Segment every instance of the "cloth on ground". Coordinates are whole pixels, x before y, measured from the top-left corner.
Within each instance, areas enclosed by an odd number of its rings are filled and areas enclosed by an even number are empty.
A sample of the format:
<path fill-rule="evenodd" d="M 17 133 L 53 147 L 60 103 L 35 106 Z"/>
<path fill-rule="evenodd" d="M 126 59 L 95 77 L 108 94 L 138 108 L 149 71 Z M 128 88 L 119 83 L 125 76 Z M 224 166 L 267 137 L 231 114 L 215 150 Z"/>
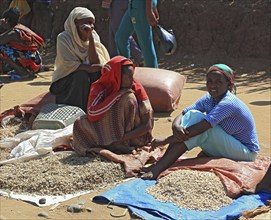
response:
<path fill-rule="evenodd" d="M 70 138 L 72 134 L 73 124 L 72 124 L 62 129 L 54 130 L 45 129 L 35 130 L 29 130 L 18 134 L 13 137 L 6 138 L 0 141 L 1 148 L 6 148 L 11 149 L 10 159 L 0 162 L 0 164 L 12 163 L 18 161 L 23 161 L 32 159 L 37 157 L 51 152 L 56 147 L 60 145 L 64 145 L 69 146 L 70 144 Z"/>
<path fill-rule="evenodd" d="M 233 201 L 234 202 L 230 205 L 222 208 L 216 211 L 201 211 L 191 210 L 179 208 L 173 203 L 161 202 L 157 200 L 152 196 L 146 192 L 146 189 L 154 185 L 157 182 L 154 180 L 147 180 L 138 179 L 119 185 L 112 189 L 93 198 L 93 202 L 100 203 L 104 203 L 108 204 L 109 202 L 114 205 L 127 206 L 130 211 L 137 216 L 144 219 L 191 219 L 189 220 L 196 219 L 207 220 L 216 219 L 222 220 L 237 219 L 241 215 L 242 211 L 255 208 L 264 205 L 266 200 L 271 199 L 271 192 L 263 191 L 258 194 L 252 195 L 244 195 Z"/>
<path fill-rule="evenodd" d="M 17 105 L 13 108 L 9 109 L 5 111 L 0 114 L 0 124 L 6 116 L 13 115 L 15 115 L 14 116 L 24 120 L 30 124 L 31 125 L 35 118 L 38 114 L 39 113 L 41 108 L 46 104 L 51 103 L 55 103 L 55 96 L 48 92 L 46 92 L 37 96 L 23 104 L 19 105 Z"/>
<path fill-rule="evenodd" d="M 252 191 L 261 181 L 264 177 L 270 165 L 271 161 L 270 157 L 258 155 L 255 162 L 237 162 L 229 159 L 223 158 L 200 157 L 187 159 L 178 161 L 174 164 L 168 169 L 159 175 L 158 179 L 162 177 L 175 170 L 182 169 L 189 169 L 203 171 L 209 171 L 215 173 L 219 177 L 223 184 L 227 192 L 227 196 L 232 198 L 236 198 L 242 194 L 248 192 Z"/>

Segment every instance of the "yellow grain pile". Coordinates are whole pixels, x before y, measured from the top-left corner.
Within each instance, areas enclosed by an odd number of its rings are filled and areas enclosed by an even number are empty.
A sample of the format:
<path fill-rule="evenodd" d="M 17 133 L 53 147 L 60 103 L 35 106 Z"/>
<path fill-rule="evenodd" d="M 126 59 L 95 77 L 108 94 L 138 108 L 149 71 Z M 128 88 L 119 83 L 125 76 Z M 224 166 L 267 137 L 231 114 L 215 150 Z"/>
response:
<path fill-rule="evenodd" d="M 214 173 L 189 170 L 178 170 L 171 173 L 160 179 L 157 184 L 147 189 L 147 192 L 152 195 L 159 200 L 163 202 L 174 202 L 178 207 L 183 208 L 197 210 L 217 210 L 224 206 L 231 205 L 232 199 L 227 196 L 224 187 L 221 182 L 219 178 Z"/>

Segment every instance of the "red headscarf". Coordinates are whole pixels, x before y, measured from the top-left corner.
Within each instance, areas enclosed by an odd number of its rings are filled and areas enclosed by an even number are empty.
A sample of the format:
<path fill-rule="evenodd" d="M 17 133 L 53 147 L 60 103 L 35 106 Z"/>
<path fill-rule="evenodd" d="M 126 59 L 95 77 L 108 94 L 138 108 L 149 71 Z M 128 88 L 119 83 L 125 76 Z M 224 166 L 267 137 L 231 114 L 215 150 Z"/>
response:
<path fill-rule="evenodd" d="M 102 76 L 96 81 L 92 84 L 89 97 L 88 102 L 87 112 L 89 121 L 96 121 L 100 119 L 114 104 L 121 96 L 118 91 L 120 90 L 121 82 L 121 67 L 124 65 L 132 65 L 135 70 L 135 66 L 132 61 L 122 56 L 117 56 L 112 58 L 109 62 L 105 64 L 101 72 Z M 142 85 L 134 79 L 132 88 L 138 101 L 138 102 L 149 99 Z"/>

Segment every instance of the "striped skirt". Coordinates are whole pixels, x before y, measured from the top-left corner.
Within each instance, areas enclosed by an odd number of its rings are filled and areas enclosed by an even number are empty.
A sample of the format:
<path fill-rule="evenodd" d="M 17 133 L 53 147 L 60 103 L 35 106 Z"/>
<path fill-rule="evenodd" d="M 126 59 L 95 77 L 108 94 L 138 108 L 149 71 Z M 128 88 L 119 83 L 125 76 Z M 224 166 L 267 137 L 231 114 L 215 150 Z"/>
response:
<path fill-rule="evenodd" d="M 121 139 L 125 133 L 130 131 L 134 129 L 140 125 L 141 121 L 141 115 L 149 114 L 152 118 L 152 108 L 149 100 L 138 103 L 136 98 L 133 93 L 126 93 L 121 97 L 101 119 L 97 121 L 93 122 L 88 121 L 87 115 L 82 116 L 74 123 L 73 134 L 73 143 L 72 145 L 76 153 L 83 156 L 87 153 L 89 149 L 94 148 L 101 148 Z M 130 147 L 138 147 L 143 146 L 150 142 L 152 139 L 151 131 L 148 131 L 143 135 L 134 139 L 126 141 L 121 144 Z"/>

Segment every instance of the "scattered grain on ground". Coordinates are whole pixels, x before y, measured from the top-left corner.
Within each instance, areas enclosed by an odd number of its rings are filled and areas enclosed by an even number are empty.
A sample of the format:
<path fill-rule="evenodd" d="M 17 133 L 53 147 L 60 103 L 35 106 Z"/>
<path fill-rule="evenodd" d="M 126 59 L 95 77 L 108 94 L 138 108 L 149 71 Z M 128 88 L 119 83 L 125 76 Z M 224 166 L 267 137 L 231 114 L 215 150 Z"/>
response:
<path fill-rule="evenodd" d="M 6 148 L 1 148 L 0 146 L 0 161 L 6 160 L 9 159 L 10 154 L 11 150 L 12 149 Z"/>
<path fill-rule="evenodd" d="M 29 125 L 27 125 L 27 123 L 16 117 L 12 116 L 5 116 L 1 122 L 0 131 L 0 140 L 2 140 L 9 137 L 13 137 L 17 134 L 27 130 L 29 129 Z"/>
<path fill-rule="evenodd" d="M 4 165 L 0 167 L 0 189 L 12 191 L 17 193 L 41 195 L 60 195 L 71 194 L 82 191 L 89 191 L 108 186 L 109 185 L 120 181 L 124 179 L 125 175 L 124 171 L 121 165 L 98 157 L 93 158 L 87 157 L 80 157 L 75 154 L 57 153 L 38 159 L 25 162 Z"/>
<path fill-rule="evenodd" d="M 171 173 L 160 179 L 157 184 L 147 189 L 147 192 L 159 200 L 163 202 L 174 202 L 178 207 L 183 208 L 197 210 L 217 210 L 224 206 L 231 205 L 232 199 L 227 196 L 224 187 L 221 182 L 219 178 L 214 173 L 208 172 L 197 171 L 189 170 L 178 170 Z"/>

